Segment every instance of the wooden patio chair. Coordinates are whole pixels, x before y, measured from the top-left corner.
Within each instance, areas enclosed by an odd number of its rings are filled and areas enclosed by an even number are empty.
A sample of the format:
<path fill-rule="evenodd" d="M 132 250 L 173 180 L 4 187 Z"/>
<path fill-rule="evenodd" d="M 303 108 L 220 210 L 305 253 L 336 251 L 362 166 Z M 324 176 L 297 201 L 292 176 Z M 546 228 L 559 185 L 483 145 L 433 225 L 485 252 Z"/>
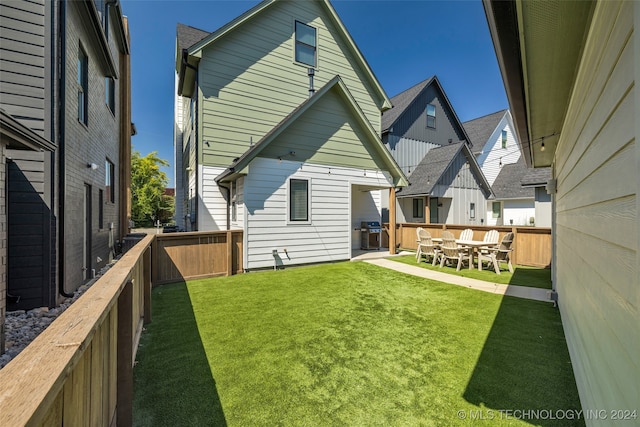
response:
<path fill-rule="evenodd" d="M 459 240 L 473 240 L 473 235 L 474 233 L 472 229 L 467 229 L 463 230 L 459 238 Z"/>
<path fill-rule="evenodd" d="M 493 246 L 483 247 L 478 256 L 478 266 L 480 271 L 482 268 L 482 261 L 487 261 L 493 265 L 496 274 L 500 274 L 500 269 L 499 262 L 507 263 L 507 266 L 510 272 L 513 273 L 513 269 L 510 258 L 510 254 L 513 250 L 513 243 L 514 233 L 506 233 L 499 245 Z"/>
<path fill-rule="evenodd" d="M 422 255 L 425 255 L 426 260 L 430 255 L 432 258 L 432 265 L 435 265 L 436 261 L 438 257 L 439 250 L 437 245 L 433 242 L 430 233 L 420 227 L 416 229 L 418 241 L 417 239 L 417 254 L 416 256 L 417 262 L 421 262 Z"/>
<path fill-rule="evenodd" d="M 440 267 L 443 267 L 447 260 L 457 260 L 457 271 L 459 271 L 465 258 L 470 262 L 470 257 L 468 249 L 469 248 L 461 247 L 456 243 L 456 240 L 450 232 L 444 231 L 442 235 L 443 242 L 440 248 Z"/>

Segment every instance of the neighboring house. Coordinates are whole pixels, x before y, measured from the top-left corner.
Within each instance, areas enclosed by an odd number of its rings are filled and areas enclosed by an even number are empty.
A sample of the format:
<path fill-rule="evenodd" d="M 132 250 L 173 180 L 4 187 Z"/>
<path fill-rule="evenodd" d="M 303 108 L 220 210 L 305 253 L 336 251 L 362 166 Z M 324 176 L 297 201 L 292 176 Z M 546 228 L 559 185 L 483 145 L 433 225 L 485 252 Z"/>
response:
<path fill-rule="evenodd" d="M 8 182 L 15 179 L 20 180 L 20 175 L 14 175 L 6 172 L 15 168 L 7 167 L 8 159 L 6 153 L 9 148 L 13 154 L 18 150 L 25 150 L 34 153 L 49 153 L 54 149 L 54 145 L 49 141 L 25 126 L 0 108 L 0 355 L 5 351 L 5 330 L 4 325 L 5 319 L 7 288 L 7 276 L 8 220 L 8 216 L 12 216 L 12 220 L 17 207 L 19 208 L 19 201 L 13 200 L 13 193 L 8 193 Z M 25 180 L 20 185 L 30 186 L 35 183 Z M 17 186 L 12 182 L 12 190 Z"/>
<path fill-rule="evenodd" d="M 419 83 L 392 98 L 393 108 L 384 112 L 382 118 L 383 142 L 404 173 L 409 176 L 410 186 L 398 191 L 398 222 L 436 223 L 481 224 L 485 221 L 487 199 L 491 196 L 490 186 L 470 150 L 469 139 L 438 79 L 434 76 Z M 385 202 L 384 208 L 389 208 Z"/>
<path fill-rule="evenodd" d="M 521 185 L 526 188 L 532 188 L 534 191 L 534 210 L 535 226 L 544 227 L 552 227 L 552 200 L 551 195 L 547 190 L 547 185 L 551 178 L 551 167 L 544 168 L 527 168 L 527 172 L 523 176 L 520 181 Z"/>
<path fill-rule="evenodd" d="M 3 59 L 0 63 L 0 108 L 31 132 L 53 143 L 53 152 L 14 150 L 10 143 L 6 152 L 7 162 L 8 233 L 7 285 L 9 294 L 8 309 L 27 309 L 43 306 L 54 307 L 60 296 L 70 294 L 115 256 L 116 242 L 126 232 L 126 215 L 128 191 L 130 136 L 129 46 L 126 25 L 118 2 L 93 1 L 53 2 L 12 1 L 0 7 L 0 52 Z"/>
<path fill-rule="evenodd" d="M 381 190 L 406 185 L 406 179 L 380 140 L 380 113 L 391 106 L 388 98 L 329 2 L 264 1 L 216 31 L 209 33 L 179 24 L 177 30 L 176 73 L 176 165 L 182 169 L 176 172 L 176 205 L 181 204 L 178 227 L 196 230 L 244 229 L 244 269 L 350 259 L 352 249 L 360 246 L 360 221 L 381 221 Z"/>
<path fill-rule="evenodd" d="M 544 189 L 536 190 L 535 185 L 544 187 L 546 183 L 523 184 L 522 179 L 530 173 L 522 157 L 519 143 L 514 131 L 513 121 L 509 110 L 502 110 L 462 123 L 473 145 L 473 151 L 476 158 L 495 195 L 495 199 L 487 202 L 487 225 L 532 225 L 550 227 L 551 223 L 550 219 L 551 207 L 550 197 L 544 193 Z M 539 179 L 545 174 L 536 173 Z"/>
<path fill-rule="evenodd" d="M 637 423 L 640 376 L 640 317 L 639 311 L 640 257 L 639 197 L 640 187 L 640 119 L 640 66 L 640 3 L 625 1 L 581 2 L 545 1 L 543 14 L 538 2 L 511 2 L 484 0 L 484 6 L 517 131 L 527 165 L 534 167 L 553 167 L 548 189 L 554 200 L 552 278 L 582 406 L 586 410 L 597 410 L 606 416 L 585 418 L 588 426 L 612 425 L 612 414 L 627 414 L 630 423 Z"/>

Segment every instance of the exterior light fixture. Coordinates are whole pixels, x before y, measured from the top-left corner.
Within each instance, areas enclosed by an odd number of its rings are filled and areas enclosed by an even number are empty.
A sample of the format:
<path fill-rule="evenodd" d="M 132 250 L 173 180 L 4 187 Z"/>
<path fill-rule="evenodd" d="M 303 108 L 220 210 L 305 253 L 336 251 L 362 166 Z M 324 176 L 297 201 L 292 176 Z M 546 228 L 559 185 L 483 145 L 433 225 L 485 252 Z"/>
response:
<path fill-rule="evenodd" d="M 94 163 L 87 163 L 87 168 L 91 169 L 92 170 L 96 170 L 98 169 L 98 165 Z"/>
<path fill-rule="evenodd" d="M 540 150 L 543 151 L 545 151 L 545 149 L 544 136 L 542 139 L 541 146 Z"/>

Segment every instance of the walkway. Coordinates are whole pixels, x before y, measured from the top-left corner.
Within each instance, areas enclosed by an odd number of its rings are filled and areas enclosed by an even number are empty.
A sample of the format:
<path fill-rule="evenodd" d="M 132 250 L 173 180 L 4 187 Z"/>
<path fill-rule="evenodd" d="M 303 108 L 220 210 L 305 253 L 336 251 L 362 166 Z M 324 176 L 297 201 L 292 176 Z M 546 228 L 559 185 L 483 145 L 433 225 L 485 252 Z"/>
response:
<path fill-rule="evenodd" d="M 438 281 L 483 291 L 496 294 L 547 302 L 552 302 L 550 299 L 550 290 L 530 287 L 492 283 L 470 278 L 461 277 L 441 272 L 429 270 L 418 266 L 413 266 L 383 258 L 376 259 L 365 259 L 362 261 L 375 265 L 408 274 Z"/>

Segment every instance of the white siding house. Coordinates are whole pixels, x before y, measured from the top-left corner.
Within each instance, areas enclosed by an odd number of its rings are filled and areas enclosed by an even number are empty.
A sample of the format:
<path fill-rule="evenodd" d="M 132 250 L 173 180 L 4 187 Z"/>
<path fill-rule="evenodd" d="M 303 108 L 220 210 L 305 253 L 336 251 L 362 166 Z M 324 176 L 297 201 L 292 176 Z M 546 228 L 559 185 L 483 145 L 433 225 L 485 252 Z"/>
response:
<path fill-rule="evenodd" d="M 555 200 L 553 215 L 553 286 L 557 291 L 559 308 L 582 406 L 586 410 L 598 410 L 607 415 L 585 419 L 588 426 L 638 425 L 640 370 L 640 229 L 638 220 L 640 181 L 640 119 L 640 92 L 637 87 L 640 76 L 640 3 L 625 1 L 580 2 L 549 1 L 543 4 L 548 13 L 541 15 L 533 2 L 522 2 L 520 9 L 509 3 L 485 0 L 485 8 L 516 126 L 521 139 L 527 163 L 536 167 L 553 167 L 553 179 L 547 188 Z M 627 414 L 628 420 L 615 421 L 611 416 Z"/>

